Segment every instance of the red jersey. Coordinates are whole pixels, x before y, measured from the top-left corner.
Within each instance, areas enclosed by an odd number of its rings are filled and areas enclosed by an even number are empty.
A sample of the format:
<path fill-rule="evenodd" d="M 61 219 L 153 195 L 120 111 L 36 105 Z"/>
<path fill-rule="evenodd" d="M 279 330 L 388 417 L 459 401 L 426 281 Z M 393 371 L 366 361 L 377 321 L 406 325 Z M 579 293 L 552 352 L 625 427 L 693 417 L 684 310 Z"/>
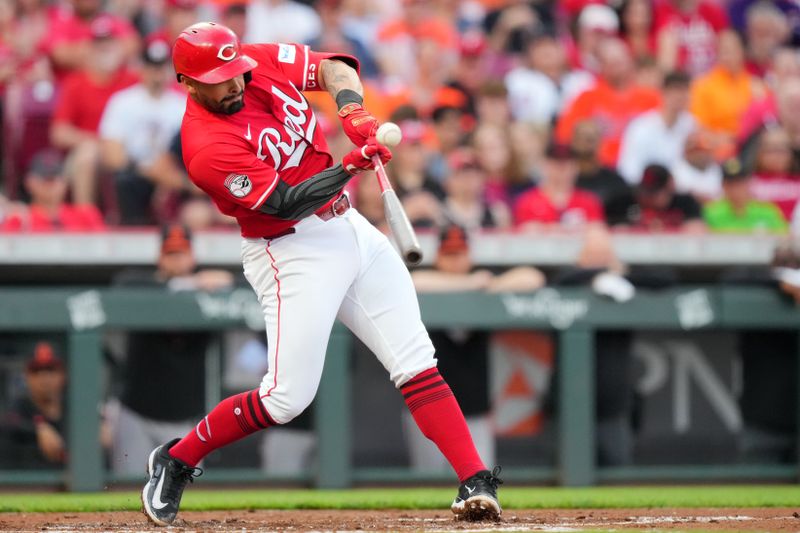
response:
<path fill-rule="evenodd" d="M 728 18 L 725 10 L 714 2 L 701 0 L 695 8 L 689 12 L 684 12 L 677 8 L 672 0 L 661 0 L 654 5 L 655 30 L 657 35 L 664 31 L 676 31 L 678 41 L 678 67 L 695 76 L 706 71 L 715 63 L 717 47 L 717 34 L 728 27 Z"/>
<path fill-rule="evenodd" d="M 89 42 L 92 38 L 92 23 L 99 18 L 105 19 L 110 28 L 111 34 L 117 38 L 126 38 L 136 36 L 136 31 L 132 24 L 126 19 L 109 13 L 100 13 L 88 20 L 84 20 L 71 12 L 64 10 L 53 15 L 49 34 L 42 46 L 48 51 L 62 43 L 75 43 L 84 41 Z"/>
<path fill-rule="evenodd" d="M 105 225 L 102 216 L 97 208 L 91 205 L 65 205 L 59 208 L 57 216 L 53 218 L 42 208 L 34 205 L 30 206 L 26 212 L 13 214 L 7 217 L 0 226 L 2 231 L 27 232 L 47 232 L 56 231 L 79 232 L 92 232 L 105 230 Z"/>
<path fill-rule="evenodd" d="M 333 164 L 333 159 L 311 107 L 301 91 L 320 90 L 319 75 L 321 60 L 338 57 L 358 69 L 358 61 L 352 56 L 314 52 L 308 46 L 292 44 L 255 44 L 242 46 L 241 53 L 257 61 L 258 65 L 252 72 L 252 79 L 245 87 L 243 109 L 233 115 L 213 114 L 189 97 L 181 129 L 182 153 L 190 179 L 210 196 L 221 212 L 236 218 L 245 237 L 262 237 L 279 233 L 295 225 L 297 221 L 277 218 L 259 210 L 280 179 L 290 185 L 296 185 Z"/>
<path fill-rule="evenodd" d="M 560 224 L 566 227 L 572 227 L 579 226 L 588 222 L 604 221 L 603 207 L 597 197 L 591 192 L 575 189 L 566 206 L 561 209 L 555 206 L 539 187 L 525 193 L 519 197 L 514 210 L 514 219 L 516 226 L 529 222 Z"/>
<path fill-rule="evenodd" d="M 53 122 L 65 122 L 87 132 L 97 133 L 100 121 L 107 102 L 113 94 L 138 82 L 137 76 L 131 72 L 123 69 L 117 73 L 104 84 L 98 84 L 86 71 L 78 71 L 67 76 L 63 83 L 53 118 Z"/>
<path fill-rule="evenodd" d="M 753 176 L 751 188 L 751 192 L 756 200 L 771 202 L 777 205 L 781 210 L 787 220 L 791 220 L 795 206 L 800 199 L 800 176 L 788 174 L 777 174 L 763 173 L 755 172 Z"/>

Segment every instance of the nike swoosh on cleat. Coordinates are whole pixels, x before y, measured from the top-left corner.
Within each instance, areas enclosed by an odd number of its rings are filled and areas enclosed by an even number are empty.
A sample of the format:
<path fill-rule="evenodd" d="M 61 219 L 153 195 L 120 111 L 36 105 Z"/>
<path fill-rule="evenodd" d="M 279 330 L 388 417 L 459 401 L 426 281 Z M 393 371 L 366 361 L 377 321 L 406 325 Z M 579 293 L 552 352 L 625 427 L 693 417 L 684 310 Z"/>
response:
<path fill-rule="evenodd" d="M 164 502 L 161 499 L 161 494 L 165 477 L 166 476 L 162 475 L 156 487 L 155 491 L 153 495 L 153 500 L 152 507 L 156 509 L 162 509 L 169 504 Z"/>
<path fill-rule="evenodd" d="M 474 486 L 473 488 L 472 488 L 468 486 L 465 486 L 465 488 L 468 492 L 471 495 L 475 490 Z"/>

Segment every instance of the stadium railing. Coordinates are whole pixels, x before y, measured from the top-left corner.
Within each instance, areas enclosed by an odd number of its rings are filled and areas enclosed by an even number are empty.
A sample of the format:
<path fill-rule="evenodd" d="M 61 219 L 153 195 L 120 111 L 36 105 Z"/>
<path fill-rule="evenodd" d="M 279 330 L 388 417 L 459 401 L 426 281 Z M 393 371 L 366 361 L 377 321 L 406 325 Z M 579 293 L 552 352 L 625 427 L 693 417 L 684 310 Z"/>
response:
<path fill-rule="evenodd" d="M 155 231 L 118 231 L 92 234 L 0 234 L 0 265 L 152 265 L 157 255 L 159 237 Z M 769 264 L 778 238 L 771 235 L 730 235 L 722 234 L 690 235 L 675 233 L 617 233 L 613 235 L 614 248 L 621 261 L 628 264 L 671 265 L 754 265 Z M 571 264 L 578 255 L 583 239 L 574 233 L 558 232 L 530 234 L 507 232 L 483 232 L 474 235 L 471 242 L 472 257 L 477 265 L 510 265 L 523 264 L 546 266 Z M 197 233 L 194 242 L 194 250 L 199 263 L 226 266 L 240 266 L 241 237 L 231 232 L 211 232 Z M 430 264 L 435 254 L 437 238 L 429 233 L 421 233 L 420 238 L 425 264 Z"/>

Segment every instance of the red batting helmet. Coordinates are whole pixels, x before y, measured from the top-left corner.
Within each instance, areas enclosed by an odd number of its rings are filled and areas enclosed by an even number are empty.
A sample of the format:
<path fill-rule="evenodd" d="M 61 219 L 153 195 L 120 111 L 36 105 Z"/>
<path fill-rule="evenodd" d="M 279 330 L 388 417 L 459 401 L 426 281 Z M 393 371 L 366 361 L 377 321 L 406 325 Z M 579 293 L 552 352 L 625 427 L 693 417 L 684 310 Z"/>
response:
<path fill-rule="evenodd" d="M 230 79 L 254 69 L 258 64 L 255 60 L 241 53 L 239 40 L 233 31 L 223 25 L 210 22 L 202 22 L 190 26 L 183 30 L 176 40 L 173 49 L 172 55 L 175 71 L 179 79 L 183 75 L 201 82 L 211 84 L 219 83 Z"/>

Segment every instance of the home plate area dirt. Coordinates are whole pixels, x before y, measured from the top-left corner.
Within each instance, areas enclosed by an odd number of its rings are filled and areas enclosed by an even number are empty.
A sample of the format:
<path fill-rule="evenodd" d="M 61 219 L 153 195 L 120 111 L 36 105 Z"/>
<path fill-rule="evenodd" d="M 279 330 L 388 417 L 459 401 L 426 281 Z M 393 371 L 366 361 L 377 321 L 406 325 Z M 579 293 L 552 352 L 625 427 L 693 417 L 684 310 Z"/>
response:
<path fill-rule="evenodd" d="M 247 531 L 460 531 L 540 531 L 565 532 L 595 529 L 606 530 L 691 530 L 714 531 L 720 530 L 743 531 L 800 531 L 800 514 L 797 509 L 773 508 L 716 508 L 712 509 L 675 509 L 507 510 L 499 522 L 475 522 L 456 521 L 447 511 L 352 511 L 346 510 L 240 511 L 184 512 L 170 528 L 160 528 L 149 523 L 142 514 L 133 512 L 97 513 L 0 513 L 0 531 L 38 531 L 47 532 L 66 531 Z"/>

